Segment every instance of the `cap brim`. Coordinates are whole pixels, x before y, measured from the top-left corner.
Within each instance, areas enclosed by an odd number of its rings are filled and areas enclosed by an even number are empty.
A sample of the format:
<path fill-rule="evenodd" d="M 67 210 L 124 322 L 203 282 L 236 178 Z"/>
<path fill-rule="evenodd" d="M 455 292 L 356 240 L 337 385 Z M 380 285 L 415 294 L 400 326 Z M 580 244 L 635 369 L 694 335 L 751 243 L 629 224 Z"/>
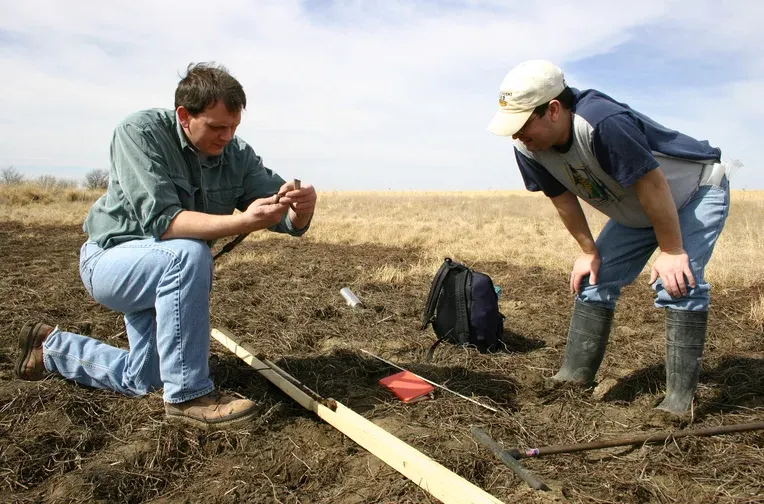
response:
<path fill-rule="evenodd" d="M 533 108 L 531 110 L 522 112 L 512 113 L 501 110 L 497 111 L 487 128 L 488 131 L 499 136 L 511 136 L 518 132 L 530 117 L 533 112 Z"/>

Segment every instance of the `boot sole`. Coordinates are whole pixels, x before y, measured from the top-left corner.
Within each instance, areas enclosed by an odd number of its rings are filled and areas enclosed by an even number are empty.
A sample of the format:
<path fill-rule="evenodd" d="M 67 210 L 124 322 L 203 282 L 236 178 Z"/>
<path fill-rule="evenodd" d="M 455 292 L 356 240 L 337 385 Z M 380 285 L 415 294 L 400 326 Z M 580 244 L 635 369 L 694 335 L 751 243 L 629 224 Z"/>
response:
<path fill-rule="evenodd" d="M 29 378 L 25 377 L 23 372 L 31 356 L 34 345 L 34 340 L 33 336 L 42 325 L 42 323 L 35 324 L 27 323 L 21 330 L 18 341 L 18 346 L 21 354 L 16 363 L 15 370 L 16 375 L 18 378 L 31 381 Z"/>
<path fill-rule="evenodd" d="M 175 422 L 179 422 L 206 430 L 217 428 L 224 428 L 238 426 L 248 423 L 258 415 L 259 411 L 254 411 L 248 414 L 240 416 L 230 420 L 214 422 L 207 422 L 191 417 L 184 415 L 175 415 L 167 414 L 165 415 L 168 421 Z"/>

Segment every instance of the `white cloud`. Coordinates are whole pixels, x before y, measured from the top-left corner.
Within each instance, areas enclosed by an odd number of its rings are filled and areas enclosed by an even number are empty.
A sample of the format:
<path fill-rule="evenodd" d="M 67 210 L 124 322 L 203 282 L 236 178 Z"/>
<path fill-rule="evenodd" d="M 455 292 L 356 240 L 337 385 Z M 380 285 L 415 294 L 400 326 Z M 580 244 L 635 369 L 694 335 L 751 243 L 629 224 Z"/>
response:
<path fill-rule="evenodd" d="M 703 44 L 728 47 L 751 59 L 760 34 L 748 15 L 728 7 L 720 17 L 726 21 L 717 38 L 710 36 L 713 4 L 690 1 L 591 2 L 465 2 L 463 7 L 446 7 L 438 2 L 360 1 L 335 2 L 329 11 L 311 14 L 295 1 L 232 1 L 217 7 L 201 1 L 70 2 L 30 0 L 5 5 L 0 28 L 22 43 L 6 44 L 0 31 L 0 111 L 0 165 L 82 167 L 81 172 L 107 165 L 110 131 L 124 116 L 140 108 L 171 105 L 178 76 L 188 62 L 214 59 L 226 65 L 245 87 L 250 105 L 238 133 L 264 157 L 267 164 L 286 177 L 297 175 L 321 188 L 488 188 L 521 186 L 509 142 L 484 131 L 495 107 L 496 88 L 506 71 L 517 62 L 530 57 L 547 57 L 565 67 L 578 59 L 613 50 L 633 37 L 635 28 L 658 23 L 689 27 L 685 32 L 670 30 L 663 34 L 674 43 L 667 50 L 689 53 L 696 42 L 689 34 L 709 33 Z M 763 81 L 754 79 L 746 83 L 729 83 L 714 103 L 713 114 L 722 114 L 726 105 L 740 106 L 747 93 L 745 85 L 757 90 Z M 701 117 L 690 109 L 679 119 L 692 126 Z M 743 131 L 741 144 L 753 139 L 753 133 Z"/>

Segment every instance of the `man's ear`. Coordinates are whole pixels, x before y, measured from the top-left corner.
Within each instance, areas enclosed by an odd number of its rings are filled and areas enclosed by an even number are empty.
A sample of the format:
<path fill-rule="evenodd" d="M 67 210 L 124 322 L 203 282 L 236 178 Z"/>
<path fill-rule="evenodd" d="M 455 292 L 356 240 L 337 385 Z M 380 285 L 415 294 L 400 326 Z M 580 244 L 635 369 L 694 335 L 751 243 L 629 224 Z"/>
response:
<path fill-rule="evenodd" d="M 186 108 L 182 106 L 178 106 L 176 110 L 179 120 L 181 124 L 184 128 L 189 128 L 190 114 Z"/>
<path fill-rule="evenodd" d="M 561 115 L 562 107 L 561 103 L 557 100 L 550 100 L 548 107 L 548 112 L 550 116 L 550 119 L 554 121 L 558 119 Z"/>

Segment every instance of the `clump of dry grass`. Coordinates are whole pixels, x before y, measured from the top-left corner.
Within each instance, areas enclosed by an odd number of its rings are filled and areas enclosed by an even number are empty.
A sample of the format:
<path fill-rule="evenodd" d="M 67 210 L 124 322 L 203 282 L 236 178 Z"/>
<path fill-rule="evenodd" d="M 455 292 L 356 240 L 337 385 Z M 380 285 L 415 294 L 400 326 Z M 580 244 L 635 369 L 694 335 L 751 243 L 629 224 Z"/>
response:
<path fill-rule="evenodd" d="M 754 297 L 751 301 L 751 305 L 750 316 L 751 320 L 758 326 L 764 329 L 764 295 L 758 293 L 758 297 Z"/>

